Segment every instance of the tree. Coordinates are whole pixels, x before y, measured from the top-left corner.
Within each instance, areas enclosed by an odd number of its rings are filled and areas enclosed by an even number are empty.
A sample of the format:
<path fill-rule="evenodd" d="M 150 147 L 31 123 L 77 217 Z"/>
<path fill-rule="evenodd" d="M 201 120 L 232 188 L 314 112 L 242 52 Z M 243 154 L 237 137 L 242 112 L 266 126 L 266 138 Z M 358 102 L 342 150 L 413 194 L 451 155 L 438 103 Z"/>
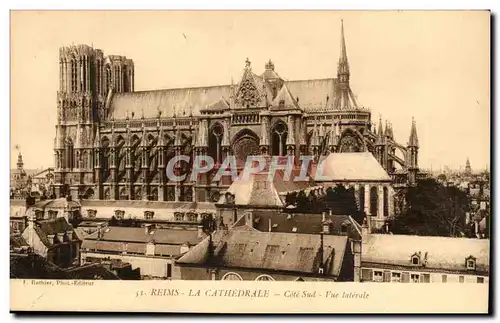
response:
<path fill-rule="evenodd" d="M 433 236 L 463 236 L 469 231 L 465 224 L 465 217 L 470 205 L 469 198 L 466 193 L 455 187 L 446 187 L 433 179 L 425 179 L 419 181 L 417 186 L 408 188 L 406 193 L 407 209 L 403 214 L 398 215 L 390 227 L 391 231 L 396 234 L 409 234 Z"/>

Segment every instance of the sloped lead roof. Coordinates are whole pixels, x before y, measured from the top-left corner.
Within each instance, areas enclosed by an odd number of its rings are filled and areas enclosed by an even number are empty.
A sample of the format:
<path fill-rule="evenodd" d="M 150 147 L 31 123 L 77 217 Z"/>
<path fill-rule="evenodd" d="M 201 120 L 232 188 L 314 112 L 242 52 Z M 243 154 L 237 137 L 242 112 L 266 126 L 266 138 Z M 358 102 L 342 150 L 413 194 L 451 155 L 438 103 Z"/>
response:
<path fill-rule="evenodd" d="M 162 111 L 162 117 L 169 118 L 174 116 L 174 110 L 177 117 L 187 116 L 191 113 L 195 116 L 201 115 L 200 110 L 206 109 L 210 105 L 218 101 L 222 98 L 231 98 L 231 85 L 222 85 L 217 86 L 182 88 L 120 93 L 114 93 L 110 105 L 110 115 L 113 115 L 116 120 L 124 119 L 133 113 L 137 116 L 141 116 L 143 114 L 145 118 L 156 118 L 158 114 L 158 110 Z M 329 102 L 333 102 L 335 93 L 336 79 L 330 78 L 324 79 L 288 81 L 283 84 L 287 87 L 294 100 L 299 99 L 298 105 L 305 111 L 325 110 Z M 257 75 L 255 79 L 261 79 Z"/>

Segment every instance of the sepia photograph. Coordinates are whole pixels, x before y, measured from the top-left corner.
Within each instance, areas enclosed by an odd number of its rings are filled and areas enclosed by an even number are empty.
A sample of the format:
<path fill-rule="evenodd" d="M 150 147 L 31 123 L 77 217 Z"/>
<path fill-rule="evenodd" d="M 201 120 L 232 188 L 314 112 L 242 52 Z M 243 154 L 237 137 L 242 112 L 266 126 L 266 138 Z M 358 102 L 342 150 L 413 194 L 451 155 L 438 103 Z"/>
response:
<path fill-rule="evenodd" d="M 71 311 L 202 312 L 206 311 L 259 313 L 266 312 L 409 313 L 422 310 L 428 313 L 489 313 L 491 205 L 490 60 L 490 11 L 27 11 L 10 11 L 10 257 L 11 311 Z M 223 302 L 239 302 L 250 298 L 253 302 L 225 308 Z M 121 301 L 102 304 L 108 296 Z M 81 296 L 68 300 L 69 293 Z M 217 308 L 203 309 L 216 302 Z"/>

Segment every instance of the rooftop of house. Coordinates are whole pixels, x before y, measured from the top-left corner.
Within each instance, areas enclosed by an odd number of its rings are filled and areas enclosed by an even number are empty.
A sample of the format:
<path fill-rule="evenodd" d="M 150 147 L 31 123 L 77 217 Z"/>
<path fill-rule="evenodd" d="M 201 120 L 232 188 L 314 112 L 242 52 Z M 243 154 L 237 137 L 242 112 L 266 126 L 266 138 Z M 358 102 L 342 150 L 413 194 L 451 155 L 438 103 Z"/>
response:
<path fill-rule="evenodd" d="M 75 278 L 63 270 L 59 267 L 46 260 L 46 259 L 34 253 L 24 254 L 20 254 L 10 253 L 10 278 L 25 278 L 48 279 L 70 279 Z"/>
<path fill-rule="evenodd" d="M 178 265 L 197 266 L 203 267 L 208 264 L 222 268 L 239 268 L 313 274 L 318 274 L 320 266 L 323 266 L 325 275 L 338 276 L 340 271 L 347 245 L 348 238 L 344 236 L 324 235 L 322 244 L 320 235 L 286 233 L 230 230 L 229 231 L 221 230 L 208 237 L 177 260 Z"/>
<path fill-rule="evenodd" d="M 87 265 L 71 268 L 66 270 L 67 273 L 74 277 L 78 277 L 78 279 L 87 280 L 101 279 L 104 280 L 121 280 L 115 273 L 108 269 L 104 266 L 100 264 L 89 264 Z"/>
<path fill-rule="evenodd" d="M 204 236 L 200 236 L 198 230 L 188 229 L 173 229 L 153 228 L 148 231 L 143 227 L 107 227 L 86 236 L 82 244 L 82 249 L 112 252 L 121 252 L 125 250 L 130 253 L 145 254 L 148 243 L 154 243 L 155 247 L 155 255 L 166 256 L 177 256 L 181 254 L 182 245 L 192 246 L 197 244 L 202 240 Z"/>
<path fill-rule="evenodd" d="M 424 236 L 400 235 L 378 234 L 370 234 L 363 240 L 362 259 L 363 262 L 404 266 L 412 266 L 411 257 L 418 253 L 423 263 L 425 259 L 425 267 L 434 269 L 461 270 L 466 270 L 466 258 L 473 257 L 476 259 L 476 267 L 478 271 L 489 272 L 489 263 L 490 243 L 489 239 L 478 239 Z"/>
<path fill-rule="evenodd" d="M 252 212 L 253 224 L 248 223 L 248 218 L 244 215 L 234 224 L 233 229 L 238 230 L 239 227 L 247 226 L 261 232 L 303 233 L 304 234 L 318 234 L 324 231 L 324 224 L 328 225 L 329 234 L 338 235 L 346 235 L 354 239 L 361 239 L 361 226 L 351 217 L 347 215 L 336 215 L 327 213 L 323 214 L 311 213 L 285 213 L 272 210 L 256 210 Z"/>
<path fill-rule="evenodd" d="M 45 246 L 50 248 L 56 244 L 67 241 L 72 241 L 79 240 L 78 236 L 75 233 L 72 225 L 67 222 L 65 218 L 61 217 L 56 219 L 44 220 L 39 220 L 35 221 L 34 226 L 34 230 L 42 242 Z M 30 229 L 29 225 L 24 231 L 23 236 L 25 236 L 25 232 Z"/>

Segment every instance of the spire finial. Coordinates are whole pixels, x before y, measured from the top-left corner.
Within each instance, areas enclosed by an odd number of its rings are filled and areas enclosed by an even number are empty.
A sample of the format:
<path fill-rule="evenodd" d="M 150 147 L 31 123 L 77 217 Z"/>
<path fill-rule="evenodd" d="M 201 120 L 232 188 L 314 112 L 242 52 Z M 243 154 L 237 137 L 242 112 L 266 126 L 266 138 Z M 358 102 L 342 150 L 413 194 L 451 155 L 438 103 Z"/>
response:
<path fill-rule="evenodd" d="M 251 63 L 248 57 L 247 57 L 245 61 L 245 67 L 248 68 L 246 69 L 251 68 Z"/>
<path fill-rule="evenodd" d="M 417 133 L 416 126 L 416 122 L 413 116 L 412 117 L 412 123 L 410 137 L 409 142 L 409 146 L 418 148 L 419 146 Z"/>
<path fill-rule="evenodd" d="M 342 79 L 348 83 L 349 69 L 345 40 L 344 30 L 343 19 L 341 21 L 341 51 L 338 64 L 338 76 L 340 79 L 342 75 L 346 76 Z"/>

